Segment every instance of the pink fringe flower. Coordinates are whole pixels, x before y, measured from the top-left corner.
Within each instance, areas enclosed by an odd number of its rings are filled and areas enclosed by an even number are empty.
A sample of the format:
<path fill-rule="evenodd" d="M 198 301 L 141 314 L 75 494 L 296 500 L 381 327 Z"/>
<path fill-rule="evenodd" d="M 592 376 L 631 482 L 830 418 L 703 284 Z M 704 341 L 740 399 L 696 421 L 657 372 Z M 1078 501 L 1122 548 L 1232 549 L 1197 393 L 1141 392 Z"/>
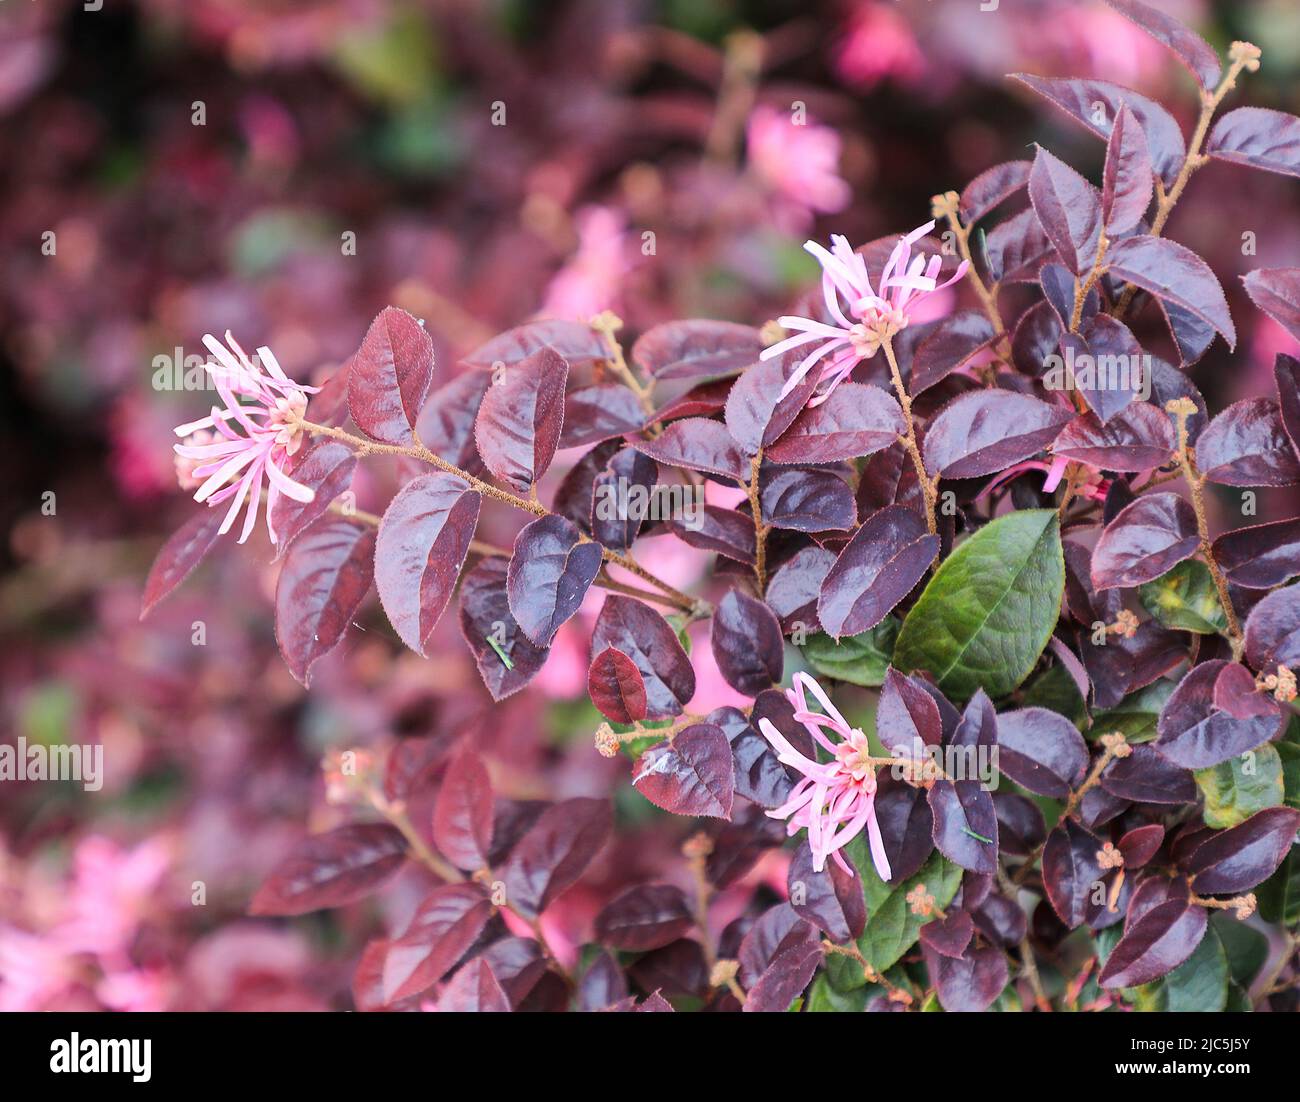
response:
<path fill-rule="evenodd" d="M 943 262 L 940 256 L 911 255 L 911 246 L 934 228 L 933 220 L 902 237 L 881 270 L 878 289 L 872 287 L 863 255 L 856 253 L 842 235 L 832 235 L 830 251 L 817 242 L 808 240 L 803 247 L 822 264 L 822 290 L 827 310 L 835 325 L 793 315 L 777 318 L 779 325 L 799 332 L 762 351 L 761 360 L 770 359 L 810 343 L 818 342 L 785 383 L 781 397 L 788 395 L 820 359 L 829 356 L 828 375 L 808 405 L 815 406 L 825 401 L 838 384 L 846 379 L 858 363 L 874 356 L 882 343 L 906 327 L 911 313 L 928 297 L 963 278 L 969 265 L 965 260 L 943 285 L 935 282 Z"/>
<path fill-rule="evenodd" d="M 795 123 L 788 113 L 761 104 L 752 111 L 747 127 L 747 147 L 750 165 L 777 200 L 777 216 L 783 227 L 795 231 L 806 230 L 814 212 L 835 213 L 844 210 L 851 202 L 851 188 L 837 173 L 842 143 L 835 130 L 807 119 L 802 125 Z"/>
<path fill-rule="evenodd" d="M 874 806 L 877 785 L 866 734 L 850 726 L 820 686 L 808 673 L 795 673 L 792 688 L 785 693 L 795 708 L 795 719 L 804 725 L 817 744 L 833 756 L 831 762 L 821 763 L 802 756 L 765 716 L 759 720 L 760 731 L 777 752 L 778 760 L 804 774 L 783 806 L 766 813 L 771 817 L 786 820 L 789 836 L 806 827 L 815 871 L 822 872 L 829 856 L 846 872 L 851 871 L 839 851 L 866 828 L 873 862 L 881 880 L 890 880 L 891 872 Z M 805 692 L 811 691 L 825 712 L 810 711 Z M 824 731 L 836 733 L 842 741 L 832 743 Z"/>
<path fill-rule="evenodd" d="M 319 389 L 296 383 L 283 372 L 270 349 L 262 346 L 256 352 L 266 371 L 250 360 L 227 330 L 228 349 L 209 334 L 202 339 L 218 364 L 204 364 L 225 406 L 213 409 L 209 417 L 175 427 L 175 434 L 186 441 L 173 447 L 179 458 L 198 462 L 193 468 L 177 467 L 183 488 L 187 480 L 203 480 L 193 497 L 212 506 L 232 501 L 218 533 L 229 532 L 246 500 L 248 508 L 238 543 L 244 543 L 254 527 L 261 498 L 263 473 L 268 481 L 266 525 L 272 543 L 278 542 L 271 520 L 272 508 L 280 493 L 300 502 L 312 502 L 315 492 L 291 479 L 284 470 L 285 461 L 300 448 L 304 436 L 299 422 L 306 410 L 307 396 Z"/>

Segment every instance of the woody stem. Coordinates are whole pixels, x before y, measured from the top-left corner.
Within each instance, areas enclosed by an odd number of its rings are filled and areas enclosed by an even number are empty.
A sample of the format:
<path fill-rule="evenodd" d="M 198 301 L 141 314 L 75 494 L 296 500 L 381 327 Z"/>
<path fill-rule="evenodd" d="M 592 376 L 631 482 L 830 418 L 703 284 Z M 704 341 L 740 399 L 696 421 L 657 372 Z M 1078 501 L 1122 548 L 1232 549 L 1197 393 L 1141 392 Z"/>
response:
<path fill-rule="evenodd" d="M 926 470 L 917 439 L 911 405 L 911 398 L 902 379 L 890 338 L 886 337 L 881 343 L 890 367 L 892 380 L 903 415 L 905 427 L 904 441 L 913 463 L 922 490 L 928 533 L 937 534 L 937 527 L 935 510 L 936 496 L 935 480 L 931 479 Z"/>
<path fill-rule="evenodd" d="M 760 596 L 765 593 L 766 581 L 766 539 L 769 527 L 763 523 L 760 490 L 760 471 L 762 459 L 762 447 L 751 459 L 751 478 L 746 488 L 755 530 L 755 555 L 754 568 Z"/>

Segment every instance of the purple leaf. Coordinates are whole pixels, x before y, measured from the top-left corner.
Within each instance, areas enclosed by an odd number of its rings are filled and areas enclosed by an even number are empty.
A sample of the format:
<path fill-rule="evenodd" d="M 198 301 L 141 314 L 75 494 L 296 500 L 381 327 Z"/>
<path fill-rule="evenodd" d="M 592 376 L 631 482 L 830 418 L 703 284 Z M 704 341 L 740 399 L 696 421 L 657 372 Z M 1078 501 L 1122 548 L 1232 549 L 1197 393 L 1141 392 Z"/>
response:
<path fill-rule="evenodd" d="M 591 534 L 596 541 L 611 550 L 622 551 L 631 546 L 639 533 L 648 508 L 639 507 L 644 503 L 647 507 L 659 476 L 658 466 L 655 462 L 632 447 L 624 447 L 613 455 L 592 481 L 592 503 L 589 516 Z"/>
<path fill-rule="evenodd" d="M 499 557 L 490 557 L 482 560 L 464 576 L 461 583 L 459 616 L 462 633 L 475 658 L 480 675 L 494 700 L 499 701 L 523 688 L 539 671 L 549 653 L 546 649 L 537 647 L 523 634 L 510 611 L 506 586 L 507 562 Z"/>
<path fill-rule="evenodd" d="M 549 467 L 559 441 L 564 415 L 564 396 L 569 367 L 567 362 L 551 348 L 545 347 L 514 365 L 487 389 L 475 421 L 475 439 L 482 461 L 492 474 L 517 490 L 526 490 L 539 480 Z"/>
<path fill-rule="evenodd" d="M 909 386 L 910 395 L 916 396 L 940 382 L 949 375 L 965 366 L 979 353 L 994 343 L 999 336 L 985 312 L 977 310 L 961 310 L 944 319 L 918 345 L 913 356 Z"/>
<path fill-rule="evenodd" d="M 1091 572 L 1093 586 L 1102 590 L 1114 587 L 1132 587 L 1154 580 L 1197 551 L 1199 543 L 1194 510 L 1184 499 L 1173 493 L 1146 494 L 1123 509 L 1105 529 L 1093 552 Z"/>
<path fill-rule="evenodd" d="M 928 970 L 941 1006 L 948 1012 L 985 1012 L 1001 993 L 1008 981 L 1008 959 L 1001 950 L 993 947 L 969 947 L 963 955 L 957 959 L 937 953 L 934 949 L 923 945 Z"/>
<path fill-rule="evenodd" d="M 605 950 L 598 950 L 583 971 L 578 984 L 577 1009 L 583 1012 L 593 1012 L 607 1008 L 628 996 L 627 980 L 612 954 Z"/>
<path fill-rule="evenodd" d="M 669 424 L 659 436 L 650 440 L 636 440 L 631 443 L 640 451 L 661 464 L 714 474 L 747 483 L 750 476 L 750 461 L 723 424 L 704 418 L 686 418 Z"/>
<path fill-rule="evenodd" d="M 891 770 L 882 770 L 879 775 L 875 809 L 885 851 L 893 877 L 890 883 L 896 886 L 912 876 L 922 867 L 933 851 L 933 817 L 928 800 L 928 793 L 901 780 L 894 779 Z"/>
<path fill-rule="evenodd" d="M 1153 981 L 1167 974 L 1190 957 L 1204 936 L 1208 925 L 1206 909 L 1183 900 L 1175 899 L 1155 906 L 1126 928 L 1123 935 L 1112 951 L 1099 975 L 1098 982 L 1104 988 L 1110 989 L 1139 986 Z"/>
<path fill-rule="evenodd" d="M 817 618 L 817 605 L 824 579 L 836 560 L 835 552 L 815 545 L 800 550 L 770 577 L 765 596 L 766 603 L 777 615 L 785 631 L 792 631 L 796 622 L 802 622 L 810 630 L 819 630 L 821 624 Z"/>
<path fill-rule="evenodd" d="M 607 647 L 593 659 L 588 674 L 588 693 L 596 707 L 612 722 L 627 724 L 637 722 L 647 716 L 647 697 L 645 685 L 639 670 L 627 655 L 613 647 Z"/>
<path fill-rule="evenodd" d="M 665 323 L 651 328 L 636 341 L 632 351 L 633 360 L 657 379 L 702 378 L 734 374 L 759 361 L 763 345 L 758 329 L 729 322 L 706 320 L 685 320 Z"/>
<path fill-rule="evenodd" d="M 722 676 L 731 687 L 748 695 L 754 695 L 781 681 L 784 661 L 784 642 L 779 624 L 774 613 L 761 601 L 733 589 L 729 591 L 718 606 L 713 619 L 711 635 L 712 650 Z"/>
<path fill-rule="evenodd" d="M 1102 879 L 1102 872 L 1096 857 L 1102 846 L 1100 839 L 1071 819 L 1066 820 L 1049 834 L 1042 856 L 1042 876 L 1048 900 L 1059 918 L 1069 929 L 1075 929 L 1085 921 L 1088 905 L 1096 884 Z"/>
<path fill-rule="evenodd" d="M 1034 210 L 1030 207 L 1001 222 L 988 233 L 985 244 L 991 279 L 1000 284 L 1038 282 L 1041 267 L 1056 257 L 1055 251 Z"/>
<path fill-rule="evenodd" d="M 389 305 L 374 319 L 350 365 L 348 380 L 348 404 L 353 421 L 371 438 L 388 444 L 409 446 L 414 442 L 412 432 L 431 388 L 434 366 L 434 352 L 431 338 L 420 322 L 404 310 Z"/>
<path fill-rule="evenodd" d="M 810 533 L 849 530 L 857 524 L 857 512 L 853 491 L 843 479 L 829 471 L 793 469 L 774 470 L 761 479 L 760 501 L 763 520 L 769 527 Z"/>
<path fill-rule="evenodd" d="M 977 873 L 992 875 L 997 869 L 998 839 L 998 824 L 990 793 L 980 780 L 939 780 L 930 789 L 928 800 L 933 817 L 932 837 L 936 846 L 945 857 L 964 868 Z"/>
<path fill-rule="evenodd" d="M 1075 725 L 1059 714 L 1044 708 L 1031 707 L 1003 713 L 998 719 L 999 768 L 1011 780 L 1034 793 L 1059 799 L 1065 798 L 1083 781 L 1089 761 L 1086 744 Z"/>
<path fill-rule="evenodd" d="M 1110 6 L 1122 14 L 1173 53 L 1192 74 L 1205 91 L 1213 92 L 1220 81 L 1221 65 L 1217 52 L 1198 35 L 1180 22 L 1161 11 L 1139 0 L 1107 0 Z"/>
<path fill-rule="evenodd" d="M 937 954 L 954 959 L 961 959 L 974 935 L 974 923 L 970 914 L 966 910 L 950 909 L 945 918 L 933 920 L 920 927 L 920 940 L 923 948 Z"/>
<path fill-rule="evenodd" d="M 683 519 L 672 518 L 667 523 L 668 530 L 692 547 L 718 553 L 741 563 L 753 564 L 756 556 L 756 542 L 752 514 L 705 504 L 692 524 Z"/>
<path fill-rule="evenodd" d="M 645 414 L 635 394 L 621 382 L 595 385 L 572 391 L 566 396 L 562 430 L 558 442 L 560 448 L 585 446 L 639 431 L 644 422 Z"/>
<path fill-rule="evenodd" d="M 488 372 L 511 367 L 531 357 L 543 349 L 550 349 L 571 364 L 588 363 L 608 359 L 610 352 L 601 335 L 585 323 L 571 320 L 539 319 L 506 331 L 492 338 L 461 361 Z"/>
<path fill-rule="evenodd" d="M 772 962 L 748 992 L 743 1008 L 744 1012 L 780 1013 L 786 1011 L 811 981 L 824 956 L 820 943 L 800 938 L 793 932 L 788 936 L 789 944 L 783 943 Z"/>
<path fill-rule="evenodd" d="M 406 484 L 392 500 L 380 523 L 375 551 L 375 581 L 382 606 L 399 637 L 415 652 L 424 656 L 434 628 L 451 597 L 476 528 L 482 496 L 458 476 L 437 472 L 421 476 Z"/>
<path fill-rule="evenodd" d="M 1064 428 L 1050 449 L 1055 455 L 1099 469 L 1124 472 L 1139 472 L 1162 466 L 1172 458 L 1176 445 L 1174 430 L 1169 418 L 1149 403 L 1137 402 L 1130 404 L 1104 425 L 1095 413 L 1082 414 Z"/>
<path fill-rule="evenodd" d="M 1128 831 L 1120 839 L 1117 846 L 1124 858 L 1124 868 L 1133 869 L 1142 867 L 1153 859 L 1164 841 L 1165 829 L 1161 824 L 1155 823 L 1137 827 Z"/>
<path fill-rule="evenodd" d="M 1290 356 L 1279 353 L 1275 361 L 1274 372 L 1281 416 L 1285 430 L 1297 454 L 1300 455 L 1300 361 Z"/>
<path fill-rule="evenodd" d="M 619 950 L 640 952 L 663 947 L 683 936 L 694 926 L 694 917 L 684 893 L 676 885 L 634 885 L 613 898 L 597 915 L 594 922 L 595 937 L 603 944 Z"/>
<path fill-rule="evenodd" d="M 892 666 L 887 669 L 878 704 L 876 720 L 877 734 L 884 746 L 896 756 L 915 759 L 922 757 L 927 746 L 938 746 L 942 738 L 942 727 L 938 707 L 933 697 L 914 679 L 898 672 Z"/>
<path fill-rule="evenodd" d="M 1166 805 L 1178 805 L 1194 802 L 1198 791 L 1191 773 L 1166 759 L 1151 743 L 1134 746 L 1130 755 L 1113 761 L 1101 776 L 1101 787 L 1112 796 L 1136 802 Z"/>
<path fill-rule="evenodd" d="M 320 518 L 298 537 L 286 556 L 277 583 L 275 602 L 276 637 L 282 654 L 293 676 L 307 687 L 313 664 L 338 644 L 372 582 L 376 531 L 341 518 Z"/>
<path fill-rule="evenodd" d="M 592 649 L 597 653 L 611 646 L 628 656 L 638 668 L 645 683 L 648 703 L 647 716 L 652 719 L 678 715 L 695 692 L 696 680 L 689 660 L 674 630 L 659 613 L 634 598 L 611 594 L 606 599 L 594 627 Z"/>
<path fill-rule="evenodd" d="M 1143 218 L 1153 193 L 1153 169 L 1145 135 L 1136 117 L 1125 105 L 1116 119 L 1108 140 L 1103 177 L 1102 212 L 1108 236 L 1117 236 L 1135 227 Z"/>
<path fill-rule="evenodd" d="M 438 1011 L 446 1013 L 509 1013 L 511 1008 L 508 998 L 488 963 L 480 956 L 461 967 L 440 993 L 437 1005 Z"/>
<path fill-rule="evenodd" d="M 1271 876 L 1289 851 L 1300 828 L 1300 811 L 1286 807 L 1275 807 L 1259 811 L 1244 822 L 1227 830 L 1216 832 L 1195 848 L 1183 863 L 1186 871 L 1192 878 L 1192 891 L 1202 895 L 1230 894 L 1249 891 Z"/>
<path fill-rule="evenodd" d="M 1041 147 L 1037 147 L 1028 185 L 1031 202 L 1040 222 L 1060 257 L 1076 273 L 1084 273 L 1091 267 L 1096 256 L 1102 221 L 1101 197 L 1095 187 L 1073 169 Z"/>
<path fill-rule="evenodd" d="M 1185 159 L 1186 148 L 1181 128 L 1171 114 L 1157 102 L 1130 89 L 1107 81 L 1069 78 L 1051 79 L 1021 73 L 1010 75 L 1059 107 L 1085 127 L 1106 140 L 1122 105 L 1127 105 L 1142 125 L 1155 169 L 1167 188 L 1173 184 Z M 1104 113 L 1096 110 L 1098 103 L 1105 107 Z"/>
<path fill-rule="evenodd" d="M 1252 714 L 1243 719 L 1222 707 L 1231 696 L 1221 696 L 1216 700 L 1215 684 L 1230 664 L 1220 660 L 1211 660 L 1194 667 L 1183 679 L 1163 707 L 1158 722 L 1159 739 L 1153 744 L 1164 758 L 1186 769 L 1208 768 L 1254 749 L 1280 732 L 1285 722 L 1281 710 L 1275 705 L 1263 714 Z M 1267 697 L 1261 698 L 1271 704 Z"/>
<path fill-rule="evenodd" d="M 844 548 L 824 579 L 818 605 L 818 617 L 824 631 L 837 639 L 845 635 L 856 635 L 878 624 L 920 581 L 939 551 L 939 536 L 926 534 L 924 522 L 916 512 L 904 506 L 896 505 L 881 509 L 863 524 Z"/>
<path fill-rule="evenodd" d="M 1013 464 L 1034 456 L 1048 446 L 1071 419 L 1071 412 L 1060 406 L 1052 405 L 1030 396 L 999 389 L 970 391 L 948 404 L 934 419 L 925 433 L 923 453 L 928 472 L 950 478 L 971 478 L 1000 472 Z"/>
<path fill-rule="evenodd" d="M 215 541 L 223 518 L 222 511 L 211 508 L 205 508 L 193 514 L 161 547 L 152 564 L 145 585 L 140 616 L 141 621 L 164 599 L 180 585 L 204 559 Z"/>
<path fill-rule="evenodd" d="M 828 463 L 869 455 L 893 444 L 904 430 L 901 411 L 895 399 L 879 387 L 847 382 L 837 387 L 826 401 L 815 407 L 804 409 L 777 441 L 765 450 L 765 458 L 779 464 Z"/>
<path fill-rule="evenodd" d="M 1275 672 L 1275 666 L 1285 665 L 1294 671 L 1300 664 L 1300 586 L 1292 585 L 1271 593 L 1252 608 L 1245 626 L 1246 655 L 1251 666 L 1260 673 Z"/>
<path fill-rule="evenodd" d="M 995 944 L 1005 947 L 1017 947 L 1027 934 L 1027 916 L 1017 903 L 998 893 L 991 893 L 971 912 L 976 927 L 983 935 Z"/>
<path fill-rule="evenodd" d="M 1032 164 L 1028 161 L 1018 160 L 998 164 L 976 176 L 961 193 L 959 210 L 963 222 L 968 226 L 994 209 L 1006 199 L 1027 185 Z"/>
<path fill-rule="evenodd" d="M 659 422 L 666 422 L 677 418 L 698 416 L 709 417 L 717 413 L 722 412 L 734 381 L 730 377 L 697 384 L 684 394 L 661 407 L 647 420 L 647 426 Z"/>
<path fill-rule="evenodd" d="M 399 831 L 387 824 L 371 823 L 347 825 L 325 833 L 310 836 L 300 841 L 291 854 L 277 865 L 258 890 L 248 908 L 251 915 L 297 915 L 323 909 L 343 906 L 370 894 L 394 875 L 405 861 L 407 843 Z"/>
<path fill-rule="evenodd" d="M 1209 481 L 1231 486 L 1285 486 L 1300 482 L 1300 460 L 1283 425 L 1279 404 L 1271 397 L 1248 398 L 1234 403 L 1215 416 L 1196 441 L 1197 468 Z"/>
<path fill-rule="evenodd" d="M 788 894 L 794 909 L 801 917 L 814 924 L 836 943 L 844 943 L 862 935 L 867 918 L 863 884 L 856 870 L 851 873 L 844 871 L 834 859 L 827 862 L 822 872 L 814 871 L 810 845 L 802 843 L 796 849 L 788 870 Z"/>
<path fill-rule="evenodd" d="M 758 729 L 761 718 L 767 718 L 804 756 L 815 757 L 815 750 L 805 727 L 794 720 L 793 706 L 781 691 L 773 689 L 758 694 L 748 718 L 736 708 L 725 706 L 710 713 L 705 722 L 721 727 L 728 739 L 735 765 L 735 794 L 771 810 L 786 802 L 792 787 L 792 773 L 778 761 L 775 751 Z"/>
<path fill-rule="evenodd" d="M 472 750 L 464 749 L 452 760 L 444 777 L 434 809 L 433 822 L 433 840 L 439 851 L 458 868 L 473 871 L 488 867 L 493 835 L 493 794 L 488 772 L 480 756 Z"/>
<path fill-rule="evenodd" d="M 1148 381 L 1144 376 L 1145 365 L 1149 360 L 1131 332 L 1123 323 L 1103 314 L 1085 321 L 1079 333 L 1063 333 L 1060 347 L 1074 367 L 1069 380 L 1086 399 L 1089 407 L 1105 424 L 1129 407 Z"/>
<path fill-rule="evenodd" d="M 416 426 L 416 434 L 425 447 L 447 461 L 471 474 L 479 475 L 483 469 L 474 439 L 474 425 L 483 397 L 492 381 L 491 371 L 469 370 L 462 373 L 433 392 L 423 409 Z"/>
<path fill-rule="evenodd" d="M 1164 301 L 1186 310 L 1214 328 L 1224 337 L 1230 348 L 1235 348 L 1236 333 L 1221 286 L 1212 271 L 1203 259 L 1186 247 L 1170 240 L 1146 235 L 1137 235 L 1117 241 L 1107 252 L 1108 271 L 1111 277 L 1132 283 Z"/>
<path fill-rule="evenodd" d="M 999 826 L 1000 851 L 1007 856 L 1028 857 L 1046 839 L 1046 828 L 1042 812 L 1034 801 L 1016 793 L 1000 791 L 992 794 Z"/>
<path fill-rule="evenodd" d="M 702 723 L 687 727 L 676 734 L 672 740 L 659 743 L 645 751 L 638 760 L 633 775 L 633 784 L 652 804 L 675 814 L 730 819 L 734 795 L 734 768 L 730 745 L 722 729 L 711 724 Z"/>
<path fill-rule="evenodd" d="M 725 424 L 732 437 L 751 455 L 775 442 L 797 417 L 812 394 L 818 377 L 816 372 L 809 372 L 786 397 L 780 397 L 785 384 L 806 354 L 804 350 L 793 350 L 780 357 L 757 363 L 745 370 L 730 390 L 725 406 Z"/>
<path fill-rule="evenodd" d="M 525 636 L 538 647 L 549 647 L 561 625 L 576 613 L 602 564 L 602 549 L 599 544 L 585 540 L 577 527 L 565 518 L 552 514 L 525 525 L 516 538 L 507 573 L 507 592 L 511 612 Z"/>
<path fill-rule="evenodd" d="M 356 465 L 356 457 L 350 448 L 338 441 L 325 438 L 298 455 L 290 473 L 293 480 L 315 492 L 311 502 L 301 502 L 282 494 L 277 495 L 270 512 L 271 525 L 277 536 L 277 557 L 281 557 L 291 542 L 309 525 L 326 512 L 333 501 L 350 486 Z"/>
<path fill-rule="evenodd" d="M 1216 121 L 1204 150 L 1211 157 L 1285 175 L 1300 177 L 1300 117 L 1283 112 L 1259 107 L 1242 107 L 1228 112 Z"/>
<path fill-rule="evenodd" d="M 1296 339 L 1300 341 L 1300 268 L 1255 269 L 1242 277 L 1245 288 L 1253 303 L 1281 325 Z M 1291 368 L 1292 393 L 1294 389 L 1295 368 Z M 1296 361 L 1289 356 L 1284 358 L 1294 365 Z"/>
<path fill-rule="evenodd" d="M 612 811 L 607 799 L 574 798 L 557 803 L 546 809 L 512 851 L 503 876 L 511 909 L 529 920 L 536 919 L 553 901 L 577 881 L 604 845 L 612 829 Z"/>
<path fill-rule="evenodd" d="M 439 885 L 422 901 L 406 932 L 389 943 L 382 970 L 383 1001 L 387 1006 L 420 993 L 444 977 L 465 955 L 482 933 L 494 910 L 480 885 L 464 883 Z"/>

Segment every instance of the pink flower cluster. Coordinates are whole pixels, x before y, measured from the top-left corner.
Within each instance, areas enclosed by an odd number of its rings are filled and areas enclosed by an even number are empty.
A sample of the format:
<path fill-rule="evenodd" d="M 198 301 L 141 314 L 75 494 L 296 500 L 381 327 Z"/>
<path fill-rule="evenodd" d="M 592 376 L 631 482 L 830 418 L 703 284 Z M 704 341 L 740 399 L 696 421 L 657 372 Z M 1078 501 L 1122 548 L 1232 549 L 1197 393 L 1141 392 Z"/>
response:
<path fill-rule="evenodd" d="M 780 229 L 805 233 L 814 213 L 837 213 L 849 207 L 852 196 L 849 184 L 838 175 L 842 141 L 834 129 L 814 123 L 810 118 L 798 124 L 785 112 L 760 104 L 751 114 L 747 128 L 748 162 L 765 187 L 772 192 L 775 200 L 773 215 Z"/>

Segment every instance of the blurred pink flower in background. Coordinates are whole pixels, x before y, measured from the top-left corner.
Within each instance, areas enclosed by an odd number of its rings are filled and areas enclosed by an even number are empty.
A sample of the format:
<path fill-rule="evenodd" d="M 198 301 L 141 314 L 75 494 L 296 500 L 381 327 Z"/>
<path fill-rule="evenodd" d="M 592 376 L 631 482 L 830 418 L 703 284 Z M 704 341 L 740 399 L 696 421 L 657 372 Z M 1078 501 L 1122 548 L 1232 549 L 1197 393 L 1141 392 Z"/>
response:
<path fill-rule="evenodd" d="M 926 62 L 907 19 L 897 11 L 895 5 L 881 2 L 861 2 L 854 6 L 843 35 L 833 50 L 833 66 L 842 80 L 861 89 L 870 89 L 889 77 L 905 84 L 918 80 L 925 72 Z"/>
<path fill-rule="evenodd" d="M 630 267 L 627 251 L 627 223 L 622 213 L 608 206 L 592 205 L 579 210 L 573 220 L 578 239 L 577 249 L 567 263 L 551 278 L 540 313 L 559 318 L 586 320 L 617 303 L 623 277 Z"/>
<path fill-rule="evenodd" d="M 102 956 L 115 956 L 125 952 L 139 924 L 155 903 L 155 893 L 170 863 L 169 849 L 165 841 L 156 837 L 147 839 L 128 852 L 102 836 L 91 836 L 79 842 L 74 857 L 74 875 L 67 901 L 68 914 L 55 931 L 58 942 L 73 952 L 87 952 Z"/>
<path fill-rule="evenodd" d="M 835 213 L 845 210 L 852 198 L 851 188 L 838 174 L 842 142 L 836 131 L 809 118 L 797 123 L 789 112 L 759 104 L 750 115 L 747 131 L 747 150 L 750 164 L 761 181 L 773 193 L 772 216 L 782 232 L 797 233 L 805 231 L 816 213 Z"/>

